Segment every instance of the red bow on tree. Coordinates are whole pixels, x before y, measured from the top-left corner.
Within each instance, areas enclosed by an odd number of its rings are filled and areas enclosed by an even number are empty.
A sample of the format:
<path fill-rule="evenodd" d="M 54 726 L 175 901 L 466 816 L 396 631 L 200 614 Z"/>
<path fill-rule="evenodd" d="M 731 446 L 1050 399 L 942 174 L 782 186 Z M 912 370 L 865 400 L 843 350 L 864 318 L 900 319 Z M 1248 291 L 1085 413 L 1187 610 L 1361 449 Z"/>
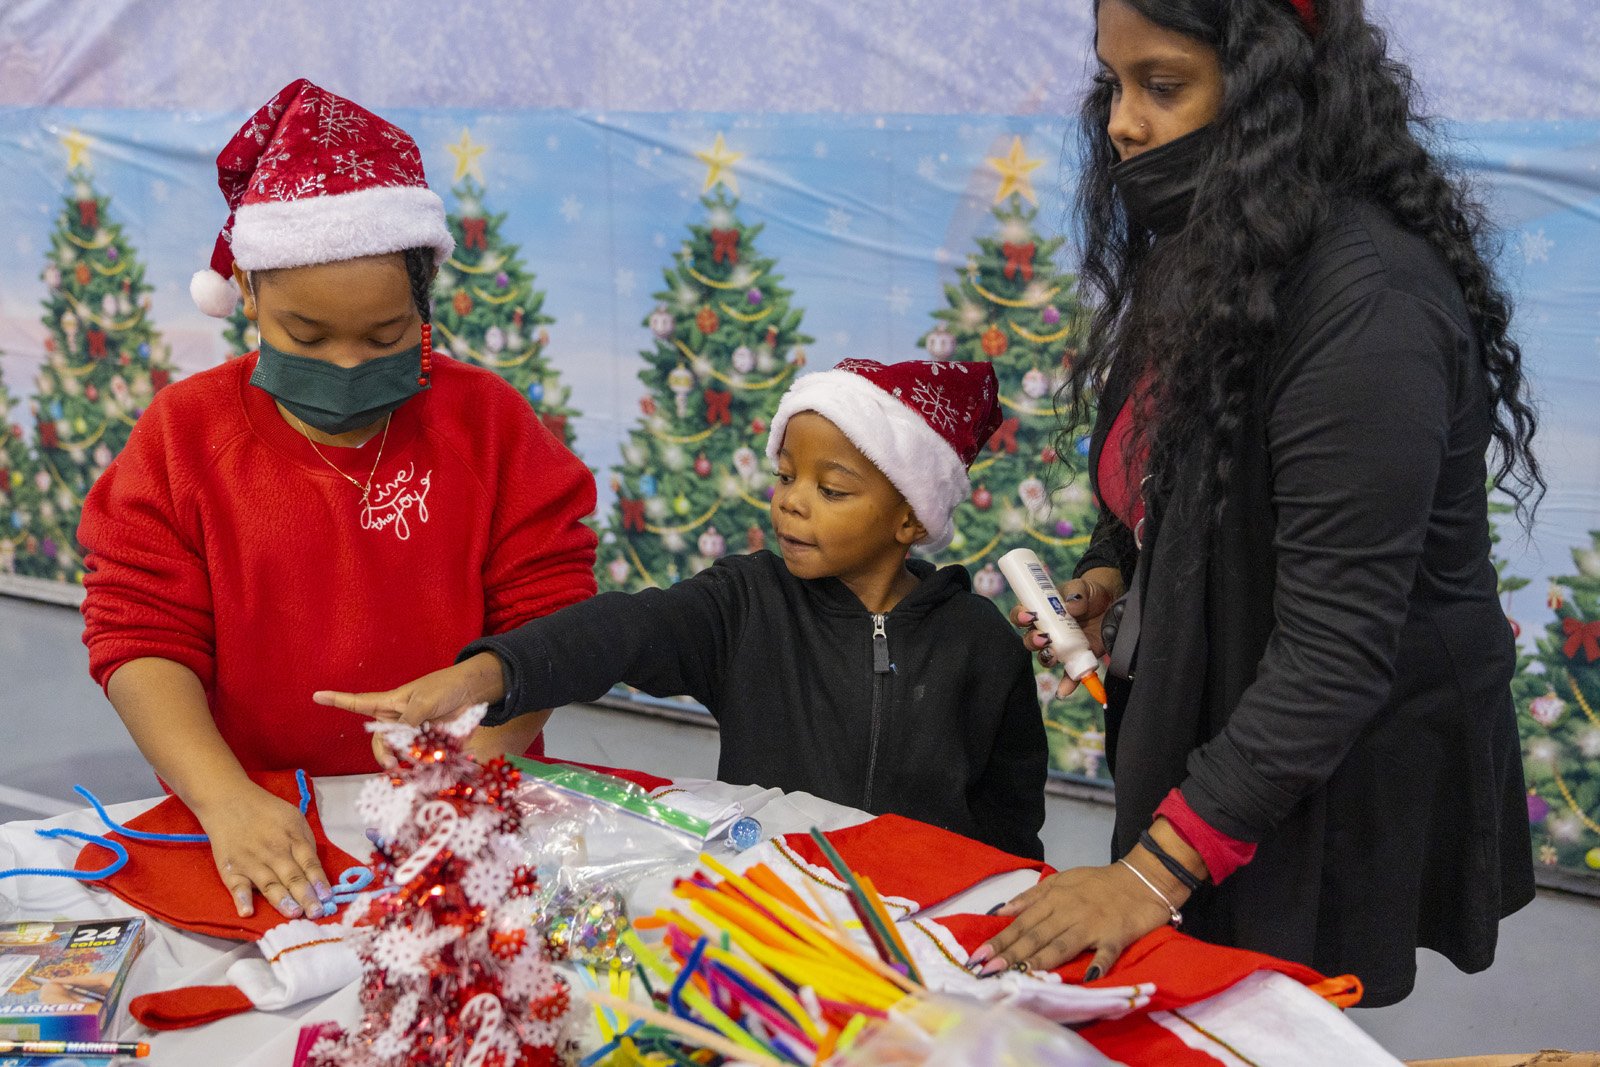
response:
<path fill-rule="evenodd" d="M 1563 646 L 1563 652 L 1568 658 L 1576 659 L 1580 649 L 1590 664 L 1600 658 L 1600 620 L 1584 622 L 1572 617 L 1564 617 L 1561 622 L 1567 638 Z"/>
<path fill-rule="evenodd" d="M 645 532 L 644 501 L 621 498 L 619 502 L 621 513 L 623 531 Z"/>
<path fill-rule="evenodd" d="M 94 359 L 104 359 L 107 355 L 107 336 L 105 332 L 97 328 L 90 328 L 86 333 L 89 356 Z"/>
<path fill-rule="evenodd" d="M 56 423 L 52 421 L 41 421 L 38 426 L 38 435 L 40 446 L 49 449 L 59 449 L 59 437 Z"/>
<path fill-rule="evenodd" d="M 721 229 L 713 228 L 710 233 L 713 244 L 712 262 L 721 263 L 725 261 L 730 264 L 738 264 L 738 248 L 740 233 L 737 229 Z"/>
<path fill-rule="evenodd" d="M 1025 281 L 1031 281 L 1033 276 L 1033 264 L 1036 248 L 1033 242 L 1021 244 L 1003 243 L 1002 249 L 1006 262 L 1002 275 L 1011 280 L 1020 271 Z"/>
<path fill-rule="evenodd" d="M 989 440 L 987 446 L 990 450 L 997 451 L 1003 450 L 1009 454 L 1015 454 L 1018 450 L 1017 435 L 1020 428 L 1020 419 L 1016 417 L 1011 417 L 1002 421 L 999 427 Z"/>
<path fill-rule="evenodd" d="M 718 423 L 725 425 L 731 425 L 731 405 L 732 393 L 715 389 L 707 389 L 704 394 L 706 409 L 705 414 L 707 425 L 714 425 Z"/>
<path fill-rule="evenodd" d="M 77 206 L 80 219 L 80 223 L 83 228 L 91 230 L 96 229 L 98 224 L 97 201 L 91 199 L 77 200 Z"/>
<path fill-rule="evenodd" d="M 170 383 L 170 375 L 167 370 L 160 368 L 156 368 L 151 371 L 151 382 L 153 391 L 159 391 Z"/>
<path fill-rule="evenodd" d="M 471 249 L 486 250 L 486 218 L 462 218 L 463 242 L 464 247 Z"/>

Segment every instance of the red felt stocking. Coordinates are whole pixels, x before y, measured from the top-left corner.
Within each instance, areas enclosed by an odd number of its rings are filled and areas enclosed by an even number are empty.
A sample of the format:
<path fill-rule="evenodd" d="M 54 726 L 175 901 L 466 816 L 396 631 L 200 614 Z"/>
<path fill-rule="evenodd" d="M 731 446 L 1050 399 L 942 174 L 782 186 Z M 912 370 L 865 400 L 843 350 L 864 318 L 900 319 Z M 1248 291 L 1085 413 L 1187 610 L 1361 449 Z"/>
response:
<path fill-rule="evenodd" d="M 128 864 L 100 884 L 129 904 L 167 925 L 203 934 L 242 941 L 255 941 L 268 929 L 284 921 L 275 909 L 258 898 L 253 915 L 239 918 L 231 896 L 217 874 L 210 846 L 207 842 L 148 842 L 124 838 L 130 857 Z M 130 829 L 165 834 L 197 834 L 205 832 L 193 814 L 177 797 L 170 797 L 126 824 Z M 317 844 L 318 858 L 330 878 L 336 881 L 344 870 L 362 863 L 330 842 L 324 831 L 313 799 L 305 814 Z M 251 780 L 287 802 L 298 804 L 299 789 L 293 772 L 252 772 Z M 100 845 L 86 844 L 74 864 L 77 870 L 94 870 L 108 865 L 115 857 Z M 320 921 L 338 922 L 336 915 Z"/>
<path fill-rule="evenodd" d="M 146 842 L 115 835 L 128 846 L 129 863 L 101 883 L 122 900 L 163 923 L 186 930 L 239 941 L 255 941 L 272 928 L 286 921 L 276 910 L 259 900 L 252 916 L 238 917 L 230 894 L 218 876 L 208 842 Z M 239 989 L 230 985 L 180 988 L 139 996 L 128 1004 L 131 1015 L 157 1031 L 191 1027 L 252 1009 L 252 1001 Z M 177 797 L 171 797 L 125 824 L 129 829 L 164 834 L 196 834 L 205 832 L 193 814 Z M 323 869 L 334 881 L 348 868 L 362 864 L 329 841 L 322 826 L 313 797 L 305 812 Z M 287 802 L 298 803 L 299 789 L 293 772 L 252 772 L 251 780 Z M 74 865 L 80 871 L 105 867 L 113 858 L 108 849 L 90 843 L 81 850 Z M 325 924 L 338 924 L 337 916 L 316 920 Z"/>

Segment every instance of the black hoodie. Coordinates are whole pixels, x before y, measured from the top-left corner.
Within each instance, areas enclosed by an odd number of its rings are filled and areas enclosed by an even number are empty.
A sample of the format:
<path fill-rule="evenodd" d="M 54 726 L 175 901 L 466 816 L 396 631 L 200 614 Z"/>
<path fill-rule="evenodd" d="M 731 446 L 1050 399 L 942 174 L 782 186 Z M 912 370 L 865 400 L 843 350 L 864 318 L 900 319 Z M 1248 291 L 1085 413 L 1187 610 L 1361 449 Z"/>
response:
<path fill-rule="evenodd" d="M 654 696 L 689 695 L 711 710 L 723 735 L 718 775 L 723 781 L 801 791 L 878 814 L 892 812 L 938 825 L 1022 856 L 1042 859 L 1046 741 L 1029 655 L 993 603 L 973 592 L 964 568 L 909 561 L 920 584 L 889 613 L 876 616 L 838 579 L 796 579 L 777 555 L 764 551 L 725 559 L 668 589 L 604 594 L 466 647 L 460 658 L 492 650 L 505 666 L 508 698 L 483 721 L 492 726 L 524 712 L 597 698 L 622 681 Z"/>

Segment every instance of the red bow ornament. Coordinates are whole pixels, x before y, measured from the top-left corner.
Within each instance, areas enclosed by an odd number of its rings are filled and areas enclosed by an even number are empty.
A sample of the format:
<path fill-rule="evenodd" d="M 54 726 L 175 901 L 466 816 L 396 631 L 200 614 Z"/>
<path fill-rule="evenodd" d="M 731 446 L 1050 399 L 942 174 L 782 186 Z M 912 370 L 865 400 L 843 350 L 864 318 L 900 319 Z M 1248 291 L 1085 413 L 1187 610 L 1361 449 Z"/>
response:
<path fill-rule="evenodd" d="M 1002 421 L 999 427 L 990 438 L 987 447 L 996 452 L 1003 450 L 1008 454 L 1015 454 L 1018 450 L 1017 435 L 1020 428 L 1020 419 L 1016 417 L 1011 417 Z"/>
<path fill-rule="evenodd" d="M 1564 655 L 1571 659 L 1576 659 L 1580 649 L 1590 664 L 1600 659 L 1600 620 L 1584 622 L 1572 617 L 1564 617 L 1562 621 L 1563 632 L 1567 635 L 1563 648 Z"/>
<path fill-rule="evenodd" d="M 1035 243 L 1029 242 L 1022 244 L 1003 243 L 1001 248 L 1006 260 L 1003 272 L 1004 278 L 1013 279 L 1019 271 L 1024 281 L 1031 281 L 1033 277 L 1033 263 L 1036 251 Z"/>
<path fill-rule="evenodd" d="M 464 247 L 470 249 L 486 250 L 486 218 L 462 218 L 463 243 Z"/>
<path fill-rule="evenodd" d="M 713 262 L 720 263 L 726 261 L 729 265 L 738 263 L 738 250 L 740 231 L 736 229 L 723 229 L 713 228 L 710 233 L 713 244 L 713 251 L 712 256 Z"/>
<path fill-rule="evenodd" d="M 707 425 L 714 425 L 718 423 L 725 425 L 731 425 L 731 407 L 732 393 L 715 389 L 707 389 L 704 394 L 704 398 L 706 407 L 705 414 Z"/>
<path fill-rule="evenodd" d="M 643 500 L 632 500 L 623 498 L 619 500 L 623 531 L 645 532 L 645 506 Z"/>

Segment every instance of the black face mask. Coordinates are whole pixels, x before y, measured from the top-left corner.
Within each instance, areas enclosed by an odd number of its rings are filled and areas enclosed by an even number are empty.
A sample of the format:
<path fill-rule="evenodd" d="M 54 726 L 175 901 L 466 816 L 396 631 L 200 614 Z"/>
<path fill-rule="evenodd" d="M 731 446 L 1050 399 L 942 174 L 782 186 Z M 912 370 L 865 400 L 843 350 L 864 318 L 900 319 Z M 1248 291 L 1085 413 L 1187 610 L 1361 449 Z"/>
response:
<path fill-rule="evenodd" d="M 1187 224 L 1195 193 L 1214 144 L 1214 129 L 1207 125 L 1161 146 L 1144 152 L 1111 168 L 1110 179 L 1121 199 L 1129 220 L 1136 226 L 1161 236 L 1177 232 Z"/>
<path fill-rule="evenodd" d="M 263 340 L 251 384 L 263 389 L 299 419 L 324 433 L 338 434 L 368 426 L 395 410 L 425 387 L 418 382 L 421 375 L 421 344 L 388 356 L 378 357 L 349 368 L 280 351 Z"/>

